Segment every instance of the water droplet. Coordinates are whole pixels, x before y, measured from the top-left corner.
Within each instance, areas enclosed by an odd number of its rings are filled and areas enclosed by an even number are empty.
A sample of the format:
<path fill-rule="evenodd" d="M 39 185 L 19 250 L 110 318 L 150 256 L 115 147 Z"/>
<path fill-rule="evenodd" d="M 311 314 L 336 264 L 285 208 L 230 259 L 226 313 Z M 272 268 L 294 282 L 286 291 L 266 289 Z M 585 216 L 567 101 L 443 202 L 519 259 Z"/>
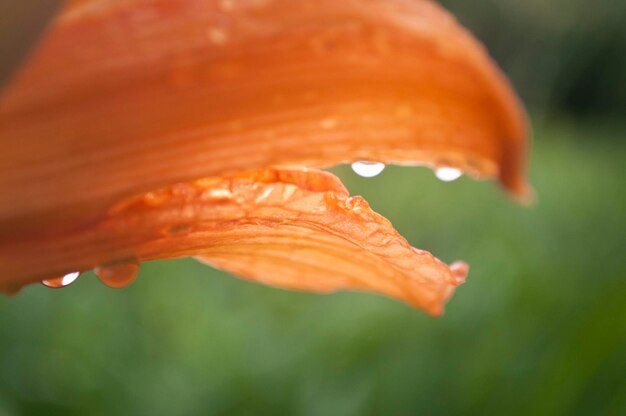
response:
<path fill-rule="evenodd" d="M 461 284 L 465 282 L 469 270 L 469 266 L 465 262 L 459 261 L 455 261 L 449 266 L 455 280 L 457 284 Z"/>
<path fill-rule="evenodd" d="M 334 128 L 337 126 L 338 122 L 335 118 L 326 118 L 322 120 L 320 124 L 323 129 L 325 129 L 329 130 Z"/>
<path fill-rule="evenodd" d="M 167 199 L 166 195 L 164 193 L 154 192 L 148 192 L 143 195 L 143 199 L 144 203 L 150 207 L 159 207 L 165 203 Z"/>
<path fill-rule="evenodd" d="M 210 189 L 208 192 L 208 197 L 215 199 L 227 200 L 228 199 L 232 198 L 232 192 L 228 189 L 216 188 L 218 189 Z"/>
<path fill-rule="evenodd" d="M 369 206 L 362 196 L 354 196 L 353 197 L 349 197 L 346 201 L 346 207 L 351 210 L 356 210 L 360 208 L 368 208 Z"/>
<path fill-rule="evenodd" d="M 443 167 L 435 169 L 435 176 L 439 179 L 446 182 L 450 182 L 455 180 L 462 176 L 462 171 L 458 169 L 450 167 Z"/>
<path fill-rule="evenodd" d="M 385 167 L 385 163 L 375 162 L 367 162 L 359 161 L 361 162 L 356 162 L 351 165 L 354 172 L 360 176 L 368 178 L 377 176 L 383 171 Z"/>
<path fill-rule="evenodd" d="M 94 271 L 102 283 L 112 288 L 122 288 L 128 285 L 134 281 L 139 272 L 140 267 L 137 261 L 131 260 L 133 261 L 125 261 L 96 267 Z"/>
<path fill-rule="evenodd" d="M 268 197 L 273 193 L 274 187 L 271 185 L 270 185 L 255 199 L 255 203 L 258 204 L 269 198 Z"/>
<path fill-rule="evenodd" d="M 80 272 L 71 272 L 63 276 L 49 279 L 42 280 L 42 284 L 50 288 L 60 288 L 65 287 L 73 283 L 80 276 Z"/>
<path fill-rule="evenodd" d="M 207 35 L 212 42 L 217 45 L 221 45 L 225 44 L 228 40 L 228 35 L 226 31 L 222 29 L 216 27 L 212 27 L 207 30 Z"/>
<path fill-rule="evenodd" d="M 234 1 L 232 0 L 221 0 L 219 4 L 220 9 L 221 9 L 226 12 L 230 11 L 234 9 Z"/>

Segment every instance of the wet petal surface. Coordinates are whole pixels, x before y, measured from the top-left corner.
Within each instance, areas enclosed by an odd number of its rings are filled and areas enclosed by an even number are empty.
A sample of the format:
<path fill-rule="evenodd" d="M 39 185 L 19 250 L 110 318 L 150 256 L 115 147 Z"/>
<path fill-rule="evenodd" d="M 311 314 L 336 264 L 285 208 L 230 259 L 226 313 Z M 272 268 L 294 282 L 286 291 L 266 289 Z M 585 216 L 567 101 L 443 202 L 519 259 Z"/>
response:
<path fill-rule="evenodd" d="M 0 247 L 5 271 L 20 279 L 43 280 L 52 269 L 62 275 L 64 270 L 89 270 L 104 264 L 126 264 L 129 258 L 139 261 L 190 256 L 244 278 L 283 288 L 320 292 L 348 289 L 378 292 L 404 301 L 435 315 L 441 313 L 444 303 L 467 275 L 467 266 L 459 262 L 450 267 L 426 252 L 411 247 L 386 219 L 372 211 L 362 197 L 351 197 L 338 179 L 330 173 L 300 168 L 274 168 L 179 184 L 130 199 L 116 206 L 97 221 L 63 233 Z"/>
<path fill-rule="evenodd" d="M 278 164 L 323 167 L 345 162 L 365 161 L 452 167 L 478 177 L 497 177 L 508 190 L 521 197 L 527 194 L 523 170 L 527 132 L 524 113 L 511 88 L 479 43 L 436 3 L 425 0 L 366 1 L 362 0 L 245 0 L 229 2 L 214 0 L 71 0 L 30 60 L 0 97 L 0 136 L 4 140 L 0 158 L 0 236 L 66 224 L 103 212 L 107 207 L 128 196 L 178 182 L 240 170 L 256 169 Z"/>

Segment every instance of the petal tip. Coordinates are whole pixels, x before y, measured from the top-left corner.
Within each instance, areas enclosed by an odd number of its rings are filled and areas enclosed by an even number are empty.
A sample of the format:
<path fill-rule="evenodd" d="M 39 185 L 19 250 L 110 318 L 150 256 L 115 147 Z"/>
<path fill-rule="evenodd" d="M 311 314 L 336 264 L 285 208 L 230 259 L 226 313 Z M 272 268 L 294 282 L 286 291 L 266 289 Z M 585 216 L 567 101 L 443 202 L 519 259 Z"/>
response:
<path fill-rule="evenodd" d="M 527 206 L 532 206 L 536 204 L 537 200 L 536 192 L 533 187 L 524 181 L 520 181 L 511 187 L 511 193 L 515 201 L 522 205 Z"/>
<path fill-rule="evenodd" d="M 457 286 L 465 283 L 469 270 L 469 266 L 467 263 L 460 261 L 455 261 L 449 266 Z"/>

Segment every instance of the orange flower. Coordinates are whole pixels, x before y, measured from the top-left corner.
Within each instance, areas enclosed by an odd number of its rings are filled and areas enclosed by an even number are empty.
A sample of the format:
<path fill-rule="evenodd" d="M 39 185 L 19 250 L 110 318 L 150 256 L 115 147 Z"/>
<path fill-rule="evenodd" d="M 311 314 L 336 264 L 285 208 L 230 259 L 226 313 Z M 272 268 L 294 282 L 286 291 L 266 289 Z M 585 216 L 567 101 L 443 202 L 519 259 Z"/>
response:
<path fill-rule="evenodd" d="M 283 287 L 325 292 L 340 289 L 362 289 L 385 293 L 436 314 L 467 272 L 465 264 L 445 265 L 426 252 L 411 248 L 386 220 L 373 212 L 361 197 L 351 197 L 337 178 L 315 168 L 362 160 L 458 169 L 476 177 L 497 177 L 506 189 L 521 199 L 529 197 L 523 169 L 527 136 L 524 114 L 511 88 L 480 45 L 440 7 L 429 0 L 372 2 L 361 0 L 73 0 L 67 4 L 30 60 L 0 97 L 0 133 L 4 149 L 0 160 L 0 290 L 11 292 L 28 283 L 100 266 L 100 275 L 134 275 L 136 268 L 119 266 L 153 259 L 191 256 L 249 279 Z"/>

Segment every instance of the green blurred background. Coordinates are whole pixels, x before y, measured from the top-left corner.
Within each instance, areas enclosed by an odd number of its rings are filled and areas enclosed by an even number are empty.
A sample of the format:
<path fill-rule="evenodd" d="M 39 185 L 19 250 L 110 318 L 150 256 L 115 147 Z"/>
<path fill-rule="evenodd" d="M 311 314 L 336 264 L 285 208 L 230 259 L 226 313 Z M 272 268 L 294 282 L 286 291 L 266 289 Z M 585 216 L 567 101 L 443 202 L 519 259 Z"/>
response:
<path fill-rule="evenodd" d="M 395 301 L 371 294 L 343 293 L 324 296 L 284 291 L 245 282 L 187 259 L 144 264 L 139 278 L 128 289 L 105 289 L 90 272 L 66 289 L 56 291 L 33 285 L 14 298 L 0 298 L 0 415 L 112 415 L 186 415 L 190 414 L 259 415 L 580 414 L 626 414 L 626 119 L 626 38 L 624 1 L 534 0 L 449 0 L 442 2 L 483 41 L 514 82 L 530 111 L 535 131 L 530 174 L 539 202 L 532 208 L 518 207 L 492 184 L 463 178 L 453 183 L 440 183 L 428 169 L 390 167 L 375 179 L 359 179 L 346 167 L 335 168 L 353 194 L 363 194 L 375 210 L 386 216 L 413 245 L 430 251 L 446 261 L 465 259 L 472 267 L 467 283 L 458 289 L 443 317 L 435 319 Z"/>

